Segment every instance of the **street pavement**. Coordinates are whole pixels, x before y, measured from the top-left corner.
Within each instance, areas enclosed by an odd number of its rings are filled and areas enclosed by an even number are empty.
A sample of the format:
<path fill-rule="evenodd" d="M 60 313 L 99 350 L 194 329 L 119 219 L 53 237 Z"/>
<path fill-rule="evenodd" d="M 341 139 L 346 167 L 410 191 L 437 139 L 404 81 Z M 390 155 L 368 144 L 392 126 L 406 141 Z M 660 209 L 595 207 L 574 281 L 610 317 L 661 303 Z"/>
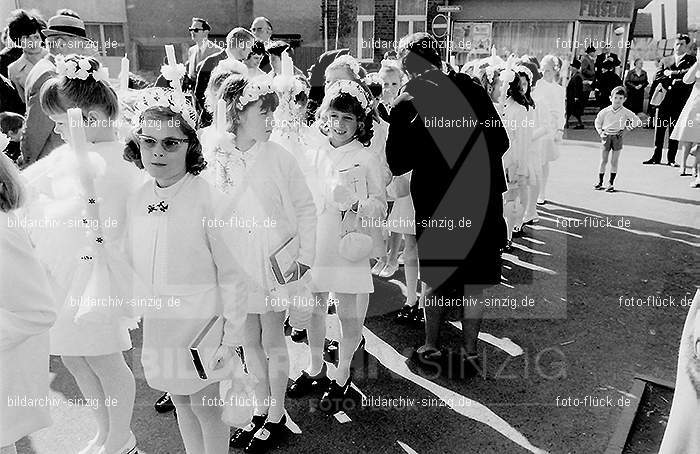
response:
<path fill-rule="evenodd" d="M 689 187 L 692 177 L 678 177 L 679 168 L 640 165 L 650 156 L 651 130 L 632 131 L 622 152 L 615 194 L 591 189 L 597 178 L 600 149 L 593 130 L 568 131 L 559 159 L 552 164 L 546 205 L 540 208 L 541 223 L 525 229 L 525 237 L 516 239 L 516 250 L 504 256 L 503 281 L 484 295 L 503 303 L 488 308 L 482 330 L 480 348 L 486 377 L 457 380 L 426 376 L 404 360 L 422 341 L 422 330 L 395 324 L 392 313 L 403 304 L 403 267 L 390 279 L 376 279 L 365 330 L 367 340 L 365 366 L 357 371 L 355 381 L 367 404 L 346 411 L 350 421 L 344 423 L 315 411 L 309 400 L 288 400 L 287 410 L 300 434 L 292 434 L 276 452 L 303 453 L 603 453 L 630 395 L 632 380 L 638 372 L 674 381 L 680 336 L 687 309 L 683 301 L 691 301 L 697 287 L 700 239 L 700 191 Z M 51 357 L 51 396 L 60 402 L 52 407 L 54 425 L 20 441 L 18 453 L 74 454 L 92 438 L 95 428 L 88 408 L 79 404 L 80 392 L 59 359 Z M 157 415 L 151 404 L 161 395 L 147 386 L 139 362 L 140 331 L 132 332 L 135 349 L 125 354 L 138 380 L 133 426 L 142 454 L 184 453 L 174 414 Z M 293 376 L 306 365 L 307 346 L 290 342 Z M 461 333 L 455 326 L 446 324 L 443 341 L 457 347 Z M 330 317 L 331 333 L 337 332 L 337 321 Z M 404 398 L 389 405 L 380 398 Z"/>

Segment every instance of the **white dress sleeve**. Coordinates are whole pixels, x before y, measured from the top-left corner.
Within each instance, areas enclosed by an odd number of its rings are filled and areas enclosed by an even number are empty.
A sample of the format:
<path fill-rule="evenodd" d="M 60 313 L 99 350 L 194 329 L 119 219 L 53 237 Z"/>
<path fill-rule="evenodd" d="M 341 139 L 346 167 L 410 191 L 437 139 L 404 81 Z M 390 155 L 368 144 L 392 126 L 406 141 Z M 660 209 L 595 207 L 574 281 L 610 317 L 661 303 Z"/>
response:
<path fill-rule="evenodd" d="M 285 150 L 282 150 L 282 165 L 285 166 L 279 170 L 286 173 L 286 186 L 287 194 L 283 194 L 291 203 L 291 212 L 287 215 L 295 217 L 291 220 L 296 222 L 296 229 L 299 240 L 299 254 L 298 261 L 310 267 L 313 265 L 315 250 L 317 215 L 317 211 L 313 196 L 306 182 L 306 178 L 294 157 Z"/>

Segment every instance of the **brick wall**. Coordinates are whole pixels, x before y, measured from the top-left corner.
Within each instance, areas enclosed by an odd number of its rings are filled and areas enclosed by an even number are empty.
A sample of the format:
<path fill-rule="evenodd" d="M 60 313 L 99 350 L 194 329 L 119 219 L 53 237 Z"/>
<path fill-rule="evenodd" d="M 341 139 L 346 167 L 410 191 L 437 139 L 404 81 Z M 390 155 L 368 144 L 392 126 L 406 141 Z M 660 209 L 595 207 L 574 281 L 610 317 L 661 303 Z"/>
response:
<path fill-rule="evenodd" d="M 374 57 L 375 61 L 381 61 L 384 53 L 394 47 L 395 33 L 395 24 L 396 8 L 395 0 L 375 0 L 375 23 L 374 27 L 375 39 Z"/>

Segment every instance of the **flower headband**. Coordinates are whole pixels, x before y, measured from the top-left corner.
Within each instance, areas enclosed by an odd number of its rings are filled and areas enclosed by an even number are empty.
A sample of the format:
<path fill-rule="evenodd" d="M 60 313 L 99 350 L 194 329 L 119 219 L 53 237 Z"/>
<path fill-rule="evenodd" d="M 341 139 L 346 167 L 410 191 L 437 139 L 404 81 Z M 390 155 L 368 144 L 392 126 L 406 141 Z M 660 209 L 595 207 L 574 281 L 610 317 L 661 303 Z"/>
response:
<path fill-rule="evenodd" d="M 360 77 L 360 65 L 358 61 L 350 55 L 346 54 L 338 57 L 332 62 L 330 66 L 336 67 L 344 64 L 345 65 L 350 68 L 350 69 L 358 80 Z"/>
<path fill-rule="evenodd" d="M 263 96 L 271 93 L 275 93 L 270 78 L 266 76 L 260 76 L 249 80 L 244 89 L 236 104 L 237 109 L 241 110 L 248 104 L 256 101 Z"/>
<path fill-rule="evenodd" d="M 373 84 L 383 86 L 384 82 L 383 80 L 378 73 L 370 73 L 364 78 L 363 82 L 367 85 Z"/>
<path fill-rule="evenodd" d="M 174 113 L 180 114 L 192 129 L 196 129 L 197 115 L 195 110 L 190 100 L 183 94 L 174 90 L 157 87 L 141 90 L 140 96 L 134 104 L 134 110 L 136 113 L 132 119 L 136 126 L 141 122 L 143 115 L 148 109 L 156 107 L 162 107 L 170 109 Z"/>
<path fill-rule="evenodd" d="M 90 62 L 87 58 L 76 56 L 72 56 L 67 59 L 61 55 L 57 55 L 55 59 L 55 63 L 57 74 L 60 76 L 64 76 L 70 79 L 79 79 L 84 81 L 91 76 L 95 81 L 108 83 L 109 76 L 107 68 L 100 65 L 94 70 Z"/>
<path fill-rule="evenodd" d="M 332 98 L 344 93 L 348 94 L 355 98 L 360 104 L 365 113 L 369 113 L 372 107 L 367 93 L 363 87 L 356 82 L 348 80 L 337 80 L 331 84 L 329 88 L 326 91 L 325 97 Z"/>

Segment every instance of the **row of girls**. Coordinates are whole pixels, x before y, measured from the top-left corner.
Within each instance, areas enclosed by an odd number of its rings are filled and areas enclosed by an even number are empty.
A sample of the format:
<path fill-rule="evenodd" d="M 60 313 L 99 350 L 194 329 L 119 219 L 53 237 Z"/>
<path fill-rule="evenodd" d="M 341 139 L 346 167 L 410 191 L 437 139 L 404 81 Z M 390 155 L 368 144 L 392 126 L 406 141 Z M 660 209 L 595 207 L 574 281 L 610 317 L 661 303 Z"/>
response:
<path fill-rule="evenodd" d="M 489 94 L 501 117 L 509 136 L 510 146 L 502 159 L 509 189 L 504 194 L 504 215 L 508 228 L 508 242 L 504 252 L 513 251 L 512 237 L 523 236 L 523 226 L 539 223 L 537 206 L 547 204 L 546 193 L 550 163 L 559 157 L 559 145 L 562 140 L 565 117 L 565 90 L 557 81 L 561 67 L 560 60 L 551 55 L 544 56 L 538 65 L 526 56 L 519 58 L 512 55 L 505 61 L 493 55 L 469 66 L 475 76 Z"/>
<path fill-rule="evenodd" d="M 400 86 L 400 70 L 389 65 L 366 81 L 375 86 L 376 99 L 360 76 L 359 64 L 350 56 L 339 57 L 325 71 L 325 94 L 312 125 L 305 122 L 308 87 L 300 77 L 249 78 L 246 66 L 236 60 L 225 60 L 213 71 L 207 92 L 207 105 L 215 120 L 211 127 L 197 130 L 197 113 L 182 91 L 159 88 L 116 93 L 96 59 L 72 55 L 56 61 L 57 75 L 41 88 L 41 105 L 66 144 L 20 173 L 3 155 L 0 171 L 2 278 L 3 361 L 17 366 L 2 369 L 2 447 L 11 453 L 18 439 L 52 423 L 47 407 L 8 407 L 12 395 L 36 399 L 48 395 L 48 356 L 59 355 L 85 398 L 97 403 L 93 412 L 98 432 L 79 453 L 119 454 L 136 452 L 136 439 L 131 427 L 136 383 L 122 353 L 132 348 L 130 332 L 142 318 L 143 340 L 141 362 L 148 386 L 171 394 L 185 450 L 191 454 L 227 453 L 230 445 L 251 452 L 267 452 L 286 434 L 285 397 L 321 396 L 319 409 L 332 413 L 343 407 L 352 383 L 351 358 L 362 341 L 362 329 L 373 285 L 370 257 L 381 259 L 374 272 L 386 274 L 396 267 L 400 237 L 388 238 L 380 225 L 387 218 L 387 193 L 405 205 L 397 215 L 411 218 L 411 203 L 406 199 L 409 175 L 394 183 L 384 156 L 387 107 Z M 256 401 L 248 418 L 232 435 L 222 415 L 219 384 L 227 379 L 233 390 L 251 386 Z M 289 356 L 283 334 L 287 313 L 297 329 L 306 329 L 310 348 L 309 363 L 287 391 Z M 336 368 L 323 361 L 327 308 L 330 294 L 334 295 L 341 327 Z M 206 335 L 215 338 L 214 355 L 204 366 L 206 379 L 194 365 L 188 348 L 211 319 Z M 413 293 L 407 296 L 407 312 L 414 306 L 417 275 L 413 229 L 406 233 L 406 266 L 413 266 Z M 269 261 L 281 248 L 294 258 L 276 273 Z M 359 190 L 340 175 L 349 170 L 366 185 Z M 231 372 L 243 358 L 248 375 Z M 380 109 L 380 93 L 390 92 Z M 396 224 L 411 225 L 410 218 Z"/>

